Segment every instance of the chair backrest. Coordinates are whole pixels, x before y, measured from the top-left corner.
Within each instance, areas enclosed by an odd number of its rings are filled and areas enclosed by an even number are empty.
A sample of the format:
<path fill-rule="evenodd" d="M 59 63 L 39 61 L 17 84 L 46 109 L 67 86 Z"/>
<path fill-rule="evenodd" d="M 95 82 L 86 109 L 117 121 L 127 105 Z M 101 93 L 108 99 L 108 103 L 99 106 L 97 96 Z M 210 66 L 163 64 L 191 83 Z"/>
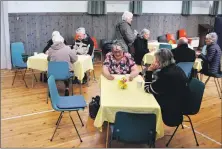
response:
<path fill-rule="evenodd" d="M 181 29 L 177 32 L 179 32 L 179 37 L 178 35 L 179 38 L 183 37 L 187 37 L 187 34 L 185 29 Z"/>
<path fill-rule="evenodd" d="M 176 42 L 175 38 L 173 34 L 168 34 L 170 33 L 166 34 L 167 40 L 167 41 L 172 43 L 175 44 L 176 44 Z"/>
<path fill-rule="evenodd" d="M 98 49 L 98 45 L 97 41 L 95 37 L 91 37 L 92 40 L 94 44 L 94 48 L 97 49 Z"/>
<path fill-rule="evenodd" d="M 56 80 L 64 80 L 69 79 L 70 75 L 68 62 L 61 61 L 61 62 L 50 61 L 49 63 L 48 61 L 48 76 L 49 78 L 52 74 Z"/>
<path fill-rule="evenodd" d="M 116 114 L 113 135 L 118 141 L 128 142 L 129 143 L 146 143 L 146 144 L 150 141 L 155 141 L 156 133 L 156 115 L 154 114 L 149 114 L 133 113 L 121 112 L 117 112 Z"/>
<path fill-rule="evenodd" d="M 172 45 L 168 44 L 160 44 L 159 47 L 159 49 L 166 48 L 167 49 L 172 50 Z"/>
<path fill-rule="evenodd" d="M 12 43 L 11 46 L 11 51 L 12 63 L 13 67 L 19 66 L 24 63 L 22 56 L 23 53 L 25 53 L 24 48 L 24 46 L 22 42 L 14 42 L 16 43 Z"/>
<path fill-rule="evenodd" d="M 195 62 L 181 62 L 176 65 L 179 66 L 185 73 L 188 78 L 190 78 L 192 70 L 194 63 Z"/>
<path fill-rule="evenodd" d="M 52 105 L 53 109 L 55 110 L 59 109 L 57 107 L 57 103 L 59 99 L 59 94 L 56 86 L 55 79 L 53 75 L 51 75 L 48 79 L 48 86 L 50 94 L 50 98 Z"/>
<path fill-rule="evenodd" d="M 167 40 L 166 35 L 161 35 L 163 36 L 158 36 L 157 41 L 158 39 L 158 43 L 159 42 L 167 43 Z"/>
<path fill-rule="evenodd" d="M 193 115 L 198 113 L 200 109 L 201 104 L 204 92 L 205 87 L 204 83 L 195 78 L 192 78 L 192 79 L 189 84 L 190 94 L 190 100 L 189 98 L 186 102 L 185 100 L 186 104 L 186 107 L 183 112 L 185 116 L 186 115 Z"/>

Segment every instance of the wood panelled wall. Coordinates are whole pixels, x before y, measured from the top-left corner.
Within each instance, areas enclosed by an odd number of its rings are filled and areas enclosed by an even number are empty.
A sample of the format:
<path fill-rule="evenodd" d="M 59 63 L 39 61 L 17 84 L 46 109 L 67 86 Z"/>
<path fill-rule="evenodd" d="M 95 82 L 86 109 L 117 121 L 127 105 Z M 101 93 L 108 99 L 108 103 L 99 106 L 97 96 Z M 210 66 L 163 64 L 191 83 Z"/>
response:
<path fill-rule="evenodd" d="M 28 14 L 9 14 L 9 18 L 10 42 L 16 42 L 20 41 L 24 43 L 26 52 L 29 54 L 33 54 L 34 51 L 41 52 L 46 45 L 47 41 L 51 38 L 51 34 L 53 30 L 58 30 L 67 41 L 70 44 L 72 44 L 75 31 L 79 26 L 85 27 L 90 36 L 94 36 L 98 39 L 98 43 L 102 39 L 113 39 L 115 32 L 115 24 L 121 20 L 121 13 L 111 13 L 106 15 L 100 16 L 92 16 L 87 14 L 71 13 L 30 13 Z M 214 18 L 206 15 L 200 15 L 182 16 L 178 14 L 144 14 L 141 16 L 134 16 L 132 26 L 132 28 L 138 31 L 144 28 L 148 28 L 151 32 L 151 39 L 155 39 L 159 36 L 168 33 L 172 33 L 176 35 L 178 29 L 183 28 L 187 30 L 188 36 L 192 37 L 198 35 L 198 24 L 214 24 Z"/>

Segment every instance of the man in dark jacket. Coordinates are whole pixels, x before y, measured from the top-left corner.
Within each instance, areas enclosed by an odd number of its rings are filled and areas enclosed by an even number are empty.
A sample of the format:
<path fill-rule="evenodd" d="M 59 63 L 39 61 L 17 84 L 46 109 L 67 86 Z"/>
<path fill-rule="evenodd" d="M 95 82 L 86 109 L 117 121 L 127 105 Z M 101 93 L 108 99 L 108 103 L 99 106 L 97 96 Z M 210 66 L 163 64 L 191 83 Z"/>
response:
<path fill-rule="evenodd" d="M 173 55 L 170 50 L 166 49 L 159 49 L 155 54 L 156 61 L 149 67 L 145 77 L 145 84 L 144 88 L 146 92 L 151 93 L 153 94 L 159 104 L 161 108 L 163 120 L 166 125 L 170 126 L 174 126 L 176 120 L 178 124 L 179 123 L 182 122 L 183 116 L 182 117 L 183 109 L 186 109 L 188 103 L 189 90 L 188 83 L 188 79 L 182 69 L 175 65 L 175 62 L 173 58 Z M 153 80 L 152 75 L 154 76 L 155 80 Z M 158 72 L 156 71 L 159 70 Z"/>
<path fill-rule="evenodd" d="M 131 12 L 125 11 L 123 15 L 122 16 L 122 21 L 117 24 L 116 27 L 116 39 L 118 40 L 122 40 L 124 41 L 126 45 L 125 45 L 124 49 L 128 49 L 129 50 L 125 52 L 135 53 L 134 52 L 133 43 L 136 38 L 137 33 L 138 35 L 137 31 L 133 30 L 135 31 L 132 30 L 131 25 L 133 17 L 133 14 Z"/>
<path fill-rule="evenodd" d="M 174 56 L 174 58 L 176 62 L 176 63 L 183 62 L 194 62 L 196 58 L 196 56 L 195 51 L 189 48 L 188 45 L 188 39 L 184 37 L 183 37 L 179 39 L 177 48 L 173 49 L 172 52 Z"/>
<path fill-rule="evenodd" d="M 206 39 L 205 41 L 207 46 L 206 51 L 206 56 L 202 54 L 198 56 L 204 61 L 202 72 L 202 73 L 207 74 L 216 74 L 220 72 L 221 71 L 220 69 L 221 63 L 220 65 L 221 59 L 221 49 L 217 43 L 217 34 L 214 32 L 213 32 L 206 35 Z"/>

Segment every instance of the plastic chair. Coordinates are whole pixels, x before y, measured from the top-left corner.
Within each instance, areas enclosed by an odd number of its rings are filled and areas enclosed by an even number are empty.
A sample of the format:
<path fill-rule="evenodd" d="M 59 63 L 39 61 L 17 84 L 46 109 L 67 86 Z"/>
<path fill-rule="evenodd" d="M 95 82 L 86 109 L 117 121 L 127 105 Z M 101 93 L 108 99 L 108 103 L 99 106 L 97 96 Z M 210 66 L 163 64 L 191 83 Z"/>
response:
<path fill-rule="evenodd" d="M 95 37 L 91 37 L 92 41 L 93 39 L 94 46 L 93 59 L 93 63 L 94 61 L 94 53 L 99 53 L 100 55 L 100 62 L 102 62 L 102 50 L 98 48 L 98 44 L 96 38 Z"/>
<path fill-rule="evenodd" d="M 176 42 L 175 38 L 173 34 L 168 34 L 170 33 L 166 34 L 167 40 L 168 42 L 172 42 L 172 44 L 176 44 Z"/>
<path fill-rule="evenodd" d="M 158 36 L 157 40 L 159 41 L 157 42 L 168 43 L 167 40 L 166 35 L 161 35 L 163 36 Z"/>
<path fill-rule="evenodd" d="M 25 53 L 24 48 L 24 46 L 22 42 L 15 42 L 17 43 L 12 43 L 11 45 L 11 49 L 12 65 L 14 69 L 15 67 L 15 74 L 13 79 L 12 86 L 14 85 L 15 77 L 16 79 L 17 72 L 21 72 L 21 73 L 23 76 L 23 80 L 25 84 L 26 87 L 28 88 L 28 87 L 25 80 L 25 76 L 27 69 L 27 63 L 24 62 L 23 59 L 22 55 Z M 22 73 L 22 69 L 25 69 L 24 76 Z M 37 83 L 37 79 L 35 75 L 34 74 L 35 78 L 35 79 Z M 33 73 L 33 70 L 32 71 Z"/>
<path fill-rule="evenodd" d="M 202 82 L 195 78 L 192 78 L 192 79 L 189 84 L 190 94 L 189 99 L 186 100 L 184 104 L 185 105 L 182 112 L 182 115 L 186 116 L 189 120 L 183 122 L 189 122 L 191 126 L 194 136 L 196 143 L 197 146 L 199 146 L 195 132 L 193 126 L 191 118 L 190 119 L 189 115 L 194 115 L 198 113 L 200 109 L 201 104 L 203 95 L 204 93 L 205 86 Z M 170 139 L 166 145 L 167 146 L 168 146 L 176 132 L 179 126 L 182 125 L 182 129 L 183 128 L 182 121 L 180 125 L 179 123 L 177 126 Z"/>
<path fill-rule="evenodd" d="M 77 129 L 73 119 L 71 116 L 71 111 L 76 111 L 81 122 L 82 126 L 84 126 L 84 125 L 80 116 L 78 112 L 80 110 L 84 110 L 85 107 L 87 107 L 84 97 L 82 95 L 70 96 L 59 96 L 59 94 L 56 85 L 54 76 L 51 75 L 48 80 L 48 84 L 49 90 L 51 97 L 50 99 L 52 104 L 52 108 L 56 111 L 57 111 L 61 112 L 58 119 L 56 123 L 56 127 L 52 136 L 50 140 L 51 141 L 53 140 L 54 136 L 59 125 L 63 116 L 64 111 L 65 112 L 69 112 L 69 116 L 77 133 L 80 140 L 82 143 L 82 140 Z"/>
<path fill-rule="evenodd" d="M 166 48 L 167 49 L 172 50 L 172 45 L 168 44 L 160 44 L 159 47 L 159 49 Z"/>
<path fill-rule="evenodd" d="M 188 38 L 187 35 L 186 30 L 185 29 L 181 29 L 178 31 L 179 37 L 178 35 L 179 38 L 184 37 L 188 39 L 188 43 L 191 44 L 192 40 L 192 38 Z"/>
<path fill-rule="evenodd" d="M 185 73 L 188 78 L 192 77 L 191 76 L 192 69 L 194 64 L 194 62 L 181 62 L 176 65 L 179 66 Z"/>
<path fill-rule="evenodd" d="M 113 140 L 122 141 L 120 142 L 129 143 L 147 144 L 151 147 L 155 147 L 156 133 L 156 115 L 154 114 L 149 114 L 133 113 L 121 112 L 117 112 L 115 118 L 115 123 L 112 125 L 110 125 L 111 131 L 111 138 L 109 144 L 110 148 Z"/>
<path fill-rule="evenodd" d="M 59 81 L 63 81 L 68 80 L 70 83 L 70 81 L 72 82 L 74 74 L 69 71 L 69 67 L 68 62 L 61 61 L 61 62 L 50 61 L 49 63 L 48 61 L 48 78 L 52 75 L 54 76 L 55 80 Z M 72 84 L 72 96 L 73 94 L 73 82 Z M 48 102 L 48 94 L 47 96 L 47 104 Z"/>

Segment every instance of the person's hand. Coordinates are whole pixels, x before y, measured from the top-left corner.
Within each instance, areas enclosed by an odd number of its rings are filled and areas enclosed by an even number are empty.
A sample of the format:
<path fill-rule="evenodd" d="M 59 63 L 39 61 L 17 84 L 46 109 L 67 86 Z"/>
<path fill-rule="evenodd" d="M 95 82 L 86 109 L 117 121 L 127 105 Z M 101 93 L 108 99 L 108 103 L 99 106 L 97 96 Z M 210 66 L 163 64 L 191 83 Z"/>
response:
<path fill-rule="evenodd" d="M 156 62 L 152 63 L 148 69 L 148 71 L 152 71 L 156 70 L 160 68 L 159 64 L 155 61 Z"/>
<path fill-rule="evenodd" d="M 106 77 L 108 78 L 106 79 L 110 80 L 114 80 L 114 76 L 110 75 Z"/>
<path fill-rule="evenodd" d="M 133 79 L 133 77 L 131 76 L 129 76 L 129 81 L 132 81 Z"/>

